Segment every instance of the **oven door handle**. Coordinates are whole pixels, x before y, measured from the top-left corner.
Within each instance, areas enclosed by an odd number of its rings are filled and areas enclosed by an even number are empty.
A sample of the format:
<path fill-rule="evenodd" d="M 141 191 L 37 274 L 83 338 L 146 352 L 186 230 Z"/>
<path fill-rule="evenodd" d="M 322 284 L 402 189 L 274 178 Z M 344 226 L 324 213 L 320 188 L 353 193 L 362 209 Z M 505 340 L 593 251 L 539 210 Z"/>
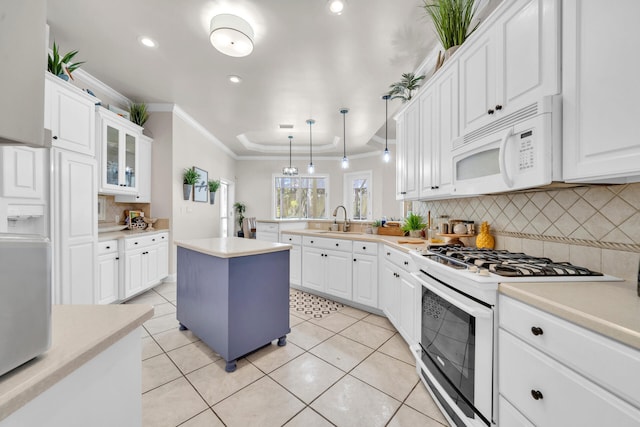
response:
<path fill-rule="evenodd" d="M 475 318 L 490 318 L 492 314 L 491 310 L 487 308 L 481 308 L 473 307 L 458 300 L 437 288 L 431 285 L 421 277 L 421 274 L 415 272 L 410 274 L 430 291 L 437 295 L 446 301 L 452 304 L 471 316 Z"/>
<path fill-rule="evenodd" d="M 500 145 L 499 152 L 499 161 L 500 171 L 502 178 L 504 182 L 509 188 L 513 187 L 513 180 L 509 176 L 507 171 L 506 158 L 506 145 L 509 139 L 513 134 L 513 129 L 511 126 L 507 131 L 502 140 Z"/>

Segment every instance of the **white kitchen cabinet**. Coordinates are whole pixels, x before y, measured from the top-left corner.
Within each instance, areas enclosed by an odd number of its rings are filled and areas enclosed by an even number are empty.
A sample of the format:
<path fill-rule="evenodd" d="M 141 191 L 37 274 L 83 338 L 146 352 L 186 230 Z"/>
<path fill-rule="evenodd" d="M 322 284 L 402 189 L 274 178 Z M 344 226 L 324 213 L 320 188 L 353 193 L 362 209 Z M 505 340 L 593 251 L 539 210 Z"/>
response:
<path fill-rule="evenodd" d="M 302 257 L 303 262 L 302 275 L 302 287 L 311 289 L 349 300 L 352 298 L 352 241 L 346 240 L 303 236 Z"/>
<path fill-rule="evenodd" d="M 291 244 L 292 248 L 289 253 L 290 255 L 290 284 L 296 286 L 301 286 L 302 282 L 302 247 L 301 249 L 302 240 L 301 236 L 283 233 L 281 236 L 281 243 Z"/>
<path fill-rule="evenodd" d="M 30 199 L 44 203 L 45 194 L 46 194 L 44 187 L 45 183 L 44 176 L 44 172 L 47 168 L 45 164 L 45 154 L 43 149 L 20 146 L 0 146 L 0 164 L 3 168 L 0 172 L 0 196 L 8 198 L 21 198 Z"/>
<path fill-rule="evenodd" d="M 115 201 L 119 203 L 151 203 L 152 163 L 152 139 L 144 135 L 138 135 L 138 148 L 137 153 L 138 161 L 137 194 L 133 195 L 115 195 Z"/>
<path fill-rule="evenodd" d="M 144 291 L 157 284 L 166 277 L 168 269 L 168 234 L 163 232 L 154 234 L 129 237 L 124 239 L 124 249 L 123 253 L 124 263 L 124 268 L 122 284 L 123 289 L 121 299 L 126 299 Z"/>
<path fill-rule="evenodd" d="M 501 398 L 509 402 L 513 407 L 501 408 L 499 421 L 502 426 L 502 412 L 506 412 L 506 419 L 516 419 L 515 410 L 535 425 L 600 425 L 637 426 L 640 419 L 640 388 L 637 381 L 640 374 L 640 352 L 634 349 L 514 299 L 501 295 L 498 302 L 499 320 L 498 349 L 499 384 L 498 388 Z"/>
<path fill-rule="evenodd" d="M 402 119 L 397 122 L 397 127 L 403 127 L 400 131 L 400 137 L 396 137 L 397 144 L 396 151 L 396 200 L 406 200 L 417 199 L 419 195 L 418 183 L 419 165 L 420 127 L 420 104 L 417 99 L 414 99 L 402 114 Z"/>
<path fill-rule="evenodd" d="M 45 128 L 51 129 L 51 146 L 91 156 L 96 156 L 95 103 L 100 101 L 48 72 L 45 75 Z"/>
<path fill-rule="evenodd" d="M 357 302 L 370 307 L 378 308 L 378 248 L 378 243 L 355 241 L 353 245 L 353 301 Z"/>
<path fill-rule="evenodd" d="M 562 61 L 563 69 L 563 179 L 570 182 L 593 183 L 619 183 L 640 181 L 640 145 L 638 141 L 636 123 L 640 113 L 640 104 L 636 101 L 640 96 L 640 86 L 636 83 L 640 72 L 640 58 L 634 53 L 640 51 L 640 37 L 629 29 L 635 27 L 635 19 L 640 13 L 640 2 L 629 0 L 616 2 L 616 8 L 601 8 L 596 1 L 564 0 L 563 5 L 562 33 L 563 41 Z M 610 40 L 620 40 L 614 44 Z"/>
<path fill-rule="evenodd" d="M 560 3 L 555 0 L 518 0 L 504 4 L 463 46 L 459 52 L 460 72 L 460 134 L 465 135 L 490 123 L 501 119 L 512 113 L 537 102 L 545 96 L 560 93 Z M 500 122 L 497 126 L 507 126 Z"/>
<path fill-rule="evenodd" d="M 453 140 L 457 138 L 459 129 L 458 120 L 458 62 L 453 62 L 434 79 L 420 96 L 420 124 L 421 130 L 420 149 L 420 181 L 419 194 L 421 199 L 430 199 L 444 197 L 452 193 L 452 154 Z"/>
<path fill-rule="evenodd" d="M 136 195 L 138 191 L 138 180 L 139 164 L 138 141 L 142 132 L 142 128 L 110 111 L 98 106 L 96 110 L 97 130 L 97 137 L 99 144 L 100 185 L 99 192 L 103 194 L 121 194 Z"/>
<path fill-rule="evenodd" d="M 98 247 L 97 277 L 95 293 L 96 300 L 95 304 L 109 304 L 119 299 L 119 263 L 118 240 L 113 240 L 99 242 Z"/>
<path fill-rule="evenodd" d="M 50 156 L 52 165 L 51 188 L 51 221 L 53 256 L 54 302 L 58 304 L 93 304 L 95 300 L 94 293 L 97 234 L 97 166 L 94 158 L 70 151 L 52 148 Z"/>
<path fill-rule="evenodd" d="M 411 275 L 413 264 L 409 255 L 384 245 L 382 257 L 383 261 L 382 269 L 380 306 L 387 317 L 409 345 L 419 343 L 418 320 L 418 314 L 419 308 L 417 287 Z"/>
<path fill-rule="evenodd" d="M 256 239 L 273 242 L 281 242 L 281 232 L 288 230 L 300 230 L 306 228 L 306 221 L 284 221 L 280 222 L 261 220 L 256 220 Z"/>

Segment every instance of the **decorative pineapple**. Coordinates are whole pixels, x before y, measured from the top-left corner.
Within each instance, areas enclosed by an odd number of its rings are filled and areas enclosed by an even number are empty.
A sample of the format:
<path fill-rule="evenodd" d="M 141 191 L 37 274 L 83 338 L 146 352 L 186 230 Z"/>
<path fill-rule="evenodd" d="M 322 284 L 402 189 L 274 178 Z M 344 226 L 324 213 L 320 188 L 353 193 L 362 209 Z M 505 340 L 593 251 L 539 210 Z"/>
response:
<path fill-rule="evenodd" d="M 489 226 L 486 221 L 481 223 L 480 233 L 476 239 L 476 244 L 477 248 L 493 249 L 495 245 L 495 241 L 493 236 L 489 232 Z"/>

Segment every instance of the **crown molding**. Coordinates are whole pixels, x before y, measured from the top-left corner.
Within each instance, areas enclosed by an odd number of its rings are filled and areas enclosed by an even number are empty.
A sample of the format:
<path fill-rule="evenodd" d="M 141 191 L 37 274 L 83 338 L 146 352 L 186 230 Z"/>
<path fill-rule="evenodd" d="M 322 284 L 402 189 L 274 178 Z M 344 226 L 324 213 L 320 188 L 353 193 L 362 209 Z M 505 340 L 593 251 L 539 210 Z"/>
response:
<path fill-rule="evenodd" d="M 279 160 L 289 160 L 289 156 L 245 156 L 239 155 L 236 160 L 258 161 Z M 371 157 L 381 157 L 383 153 L 382 149 L 377 151 L 351 155 L 347 155 L 350 160 L 355 159 L 359 159 Z M 316 160 L 331 161 L 342 161 L 342 155 L 336 156 L 318 156 L 314 155 L 313 157 L 314 163 Z M 308 160 L 308 156 L 304 157 L 296 156 L 291 159 L 294 160 L 301 160 L 305 161 Z"/>
<path fill-rule="evenodd" d="M 117 102 L 121 108 L 127 107 L 132 101 L 110 86 L 99 80 L 87 72 L 81 69 L 78 69 L 73 72 L 74 79 L 87 85 L 91 90 L 95 90 L 102 94 L 102 93 Z"/>
<path fill-rule="evenodd" d="M 251 142 L 245 134 L 241 134 L 236 137 L 246 150 L 256 151 L 264 153 L 281 153 L 289 151 L 289 147 L 284 145 L 269 145 Z M 338 146 L 339 138 L 334 136 L 332 143 L 320 145 L 316 144 L 313 145 L 313 152 L 325 152 L 334 150 Z M 306 145 L 301 145 L 299 144 L 294 147 L 292 145 L 291 152 L 302 153 L 308 152 L 310 146 Z"/>

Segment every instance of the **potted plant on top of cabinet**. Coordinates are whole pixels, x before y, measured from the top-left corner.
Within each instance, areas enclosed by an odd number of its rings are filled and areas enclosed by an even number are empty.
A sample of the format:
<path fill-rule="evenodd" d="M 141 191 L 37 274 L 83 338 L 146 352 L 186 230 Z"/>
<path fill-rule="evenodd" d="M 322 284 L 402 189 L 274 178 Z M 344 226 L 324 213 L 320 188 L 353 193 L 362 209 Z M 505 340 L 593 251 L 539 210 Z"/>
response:
<path fill-rule="evenodd" d="M 451 55 L 467 38 L 478 27 L 478 23 L 471 27 L 472 22 L 476 11 L 475 0 L 423 0 L 423 7 L 426 14 L 430 17 L 434 24 L 436 32 L 445 51 L 444 60 L 448 59 Z"/>
<path fill-rule="evenodd" d="M 66 81 L 70 78 L 73 79 L 72 72 L 80 67 L 84 62 L 71 63 L 71 61 L 78 52 L 77 50 L 69 52 L 62 56 L 60 56 L 58 47 L 54 40 L 52 54 L 48 54 L 48 62 L 47 67 L 48 71 Z"/>
<path fill-rule="evenodd" d="M 209 200 L 210 200 L 210 204 L 215 204 L 215 195 L 220 185 L 220 180 L 209 180 L 208 182 L 208 186 L 210 195 Z"/>
<path fill-rule="evenodd" d="M 418 76 L 416 77 L 414 73 L 404 73 L 401 80 L 390 85 L 390 90 L 387 94 L 391 96 L 391 99 L 401 99 L 403 103 L 404 103 L 412 99 L 413 92 L 421 86 L 420 83 L 425 77 L 424 75 Z"/>
<path fill-rule="evenodd" d="M 191 168 L 186 168 L 183 173 L 183 194 L 184 200 L 190 200 L 191 196 L 191 192 L 193 187 L 197 182 L 200 177 L 200 175 L 195 169 Z"/>
<path fill-rule="evenodd" d="M 130 121 L 138 125 L 139 126 L 143 127 L 149 116 L 146 103 L 133 103 L 129 104 L 129 110 L 130 118 L 129 116 Z"/>

